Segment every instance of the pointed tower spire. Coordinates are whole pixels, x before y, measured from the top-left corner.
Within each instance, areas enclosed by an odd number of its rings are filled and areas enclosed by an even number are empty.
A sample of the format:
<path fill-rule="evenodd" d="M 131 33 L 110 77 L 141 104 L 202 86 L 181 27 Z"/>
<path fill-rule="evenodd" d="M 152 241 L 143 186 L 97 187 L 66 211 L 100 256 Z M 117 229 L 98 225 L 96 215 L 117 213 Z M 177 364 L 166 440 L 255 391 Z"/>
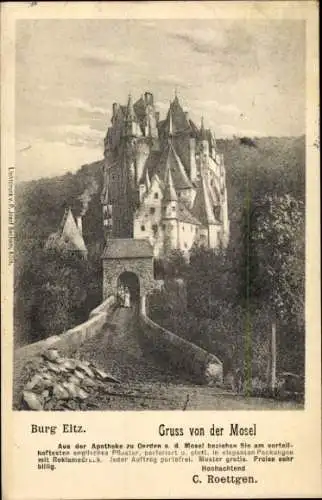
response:
<path fill-rule="evenodd" d="M 171 170 L 169 165 L 167 165 L 167 168 L 165 180 L 165 184 L 164 195 L 163 200 L 167 202 L 170 201 L 177 201 L 177 195 L 175 190 L 171 172 Z"/>
<path fill-rule="evenodd" d="M 168 137 L 171 139 L 173 136 L 173 128 L 172 113 L 171 106 L 170 104 L 169 115 L 169 124 Z"/>
<path fill-rule="evenodd" d="M 174 92 L 174 102 L 177 103 L 179 101 L 178 96 L 178 88 L 176 85 Z"/>
<path fill-rule="evenodd" d="M 145 182 L 146 192 L 148 192 L 150 188 L 151 184 L 150 178 L 149 176 L 148 169 L 146 169 Z"/>
<path fill-rule="evenodd" d="M 137 121 L 135 113 L 131 94 L 129 94 L 125 117 L 125 128 L 124 135 L 127 136 L 131 136 L 133 137 L 137 135 L 138 130 L 137 125 Z"/>

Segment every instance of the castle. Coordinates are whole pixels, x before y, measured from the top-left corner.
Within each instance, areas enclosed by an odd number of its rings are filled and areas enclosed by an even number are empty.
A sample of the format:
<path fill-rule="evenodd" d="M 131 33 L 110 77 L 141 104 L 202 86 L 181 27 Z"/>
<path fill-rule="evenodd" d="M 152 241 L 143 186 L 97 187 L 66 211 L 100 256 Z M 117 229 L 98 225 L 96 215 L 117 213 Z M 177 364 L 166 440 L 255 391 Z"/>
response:
<path fill-rule="evenodd" d="M 205 128 L 202 118 L 200 127 L 196 126 L 180 103 L 177 94 L 170 104 L 165 120 L 160 120 L 160 115 L 154 104 L 154 96 L 147 91 L 141 98 L 134 103 L 130 95 L 126 106 L 114 103 L 111 123 L 104 141 L 104 183 L 101 198 L 103 213 L 103 221 L 106 239 L 113 238 L 129 238 L 149 240 L 153 248 L 154 257 L 162 258 L 174 249 L 179 249 L 187 255 L 193 244 L 203 245 L 210 248 L 226 247 L 229 239 L 229 226 L 225 167 L 223 156 L 217 150 L 215 137 L 211 130 Z"/>

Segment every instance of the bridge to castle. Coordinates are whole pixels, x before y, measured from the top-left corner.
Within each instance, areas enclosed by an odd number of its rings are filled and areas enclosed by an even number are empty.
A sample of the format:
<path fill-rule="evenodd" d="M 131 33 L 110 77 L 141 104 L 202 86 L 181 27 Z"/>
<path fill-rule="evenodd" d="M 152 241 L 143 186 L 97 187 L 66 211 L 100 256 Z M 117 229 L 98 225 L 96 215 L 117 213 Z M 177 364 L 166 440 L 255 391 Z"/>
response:
<path fill-rule="evenodd" d="M 107 243 L 102 256 L 103 264 L 103 300 L 105 300 L 110 296 L 118 297 L 122 290 L 128 289 L 131 304 L 140 306 L 141 312 L 145 313 L 146 296 L 151 292 L 154 287 L 153 252 L 153 248 L 148 240 L 140 239 L 110 239 Z"/>
<path fill-rule="evenodd" d="M 96 359 L 102 369 L 111 372 L 118 366 L 116 375 L 121 379 L 134 382 L 170 380 L 174 382 L 188 378 L 199 383 L 221 382 L 223 375 L 222 363 L 216 356 L 157 324 L 149 316 L 146 305 L 146 298 L 155 288 L 153 257 L 153 249 L 148 240 L 128 239 L 110 239 L 107 243 L 102 256 L 103 264 L 103 302 L 91 312 L 87 321 L 68 330 L 38 342 L 23 347 L 15 351 L 15 376 L 18 381 L 26 361 L 37 357 L 47 349 L 56 347 L 61 353 L 79 351 L 87 359 Z M 121 307 L 117 299 L 121 289 L 126 289 L 130 297 L 130 307 Z"/>

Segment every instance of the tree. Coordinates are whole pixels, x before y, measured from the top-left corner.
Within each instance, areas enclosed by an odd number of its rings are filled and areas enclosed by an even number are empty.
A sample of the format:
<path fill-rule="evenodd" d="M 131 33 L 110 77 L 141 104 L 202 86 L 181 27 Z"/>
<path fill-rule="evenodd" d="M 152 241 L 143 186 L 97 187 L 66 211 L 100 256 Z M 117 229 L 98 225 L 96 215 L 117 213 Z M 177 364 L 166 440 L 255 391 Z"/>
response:
<path fill-rule="evenodd" d="M 305 280 L 305 254 L 304 203 L 289 195 L 279 196 L 268 195 L 263 198 L 258 210 L 254 239 L 256 246 L 259 266 L 258 271 L 258 277 L 262 285 L 265 299 L 270 306 L 272 314 L 272 330 L 274 331 L 277 323 L 281 326 L 279 343 L 285 353 L 283 361 L 289 363 L 288 357 L 291 353 L 303 370 L 304 358 L 304 302 Z M 296 343 L 299 348 L 295 357 Z"/>
<path fill-rule="evenodd" d="M 175 249 L 170 252 L 168 256 L 164 258 L 163 265 L 165 276 L 167 278 L 181 278 L 185 276 L 187 269 L 187 260 L 183 252 L 179 249 Z"/>
<path fill-rule="evenodd" d="M 266 196 L 258 210 L 256 233 L 254 233 L 259 264 L 259 278 L 265 286 L 266 295 L 277 317 L 288 320 L 293 317 L 298 317 L 304 307 L 304 282 L 305 278 L 304 267 L 305 252 L 304 229 L 304 206 L 302 202 L 295 199 L 289 195 L 279 197 L 275 196 Z"/>
<path fill-rule="evenodd" d="M 230 249 L 226 251 L 222 249 L 209 249 L 202 247 L 194 246 L 191 252 L 189 265 L 187 271 L 187 282 L 189 302 L 191 308 L 197 316 L 207 317 L 209 318 L 217 316 L 220 312 L 223 303 L 230 301 L 234 301 L 236 293 L 234 270 L 232 263 L 234 253 Z"/>

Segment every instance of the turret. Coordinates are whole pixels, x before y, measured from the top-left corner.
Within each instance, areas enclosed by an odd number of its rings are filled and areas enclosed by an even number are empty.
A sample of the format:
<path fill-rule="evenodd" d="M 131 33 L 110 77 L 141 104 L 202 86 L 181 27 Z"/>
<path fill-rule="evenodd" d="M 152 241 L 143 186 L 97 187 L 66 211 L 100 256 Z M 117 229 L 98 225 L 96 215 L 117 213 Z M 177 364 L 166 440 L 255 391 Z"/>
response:
<path fill-rule="evenodd" d="M 147 192 L 148 192 L 150 188 L 151 184 L 150 178 L 149 176 L 148 169 L 146 169 L 145 182 L 146 193 Z"/>
<path fill-rule="evenodd" d="M 200 135 L 199 134 L 200 146 L 201 153 L 207 156 L 209 155 L 209 144 L 206 130 L 204 127 L 204 120 L 202 116 L 201 120 Z"/>
<path fill-rule="evenodd" d="M 128 98 L 127 109 L 126 107 L 125 124 L 124 136 L 136 137 L 137 133 L 137 121 L 134 110 L 132 98 L 131 93 Z"/>
<path fill-rule="evenodd" d="M 214 133 L 210 130 L 209 130 L 210 148 L 210 153 L 211 157 L 215 159 L 216 157 L 216 141 Z"/>
<path fill-rule="evenodd" d="M 170 105 L 168 119 L 168 141 L 172 141 L 173 135 L 173 121 L 172 117 L 171 104 Z"/>
<path fill-rule="evenodd" d="M 173 181 L 170 167 L 167 164 L 167 168 L 165 180 L 165 186 L 164 191 L 163 202 L 166 204 L 174 202 L 176 206 L 177 199 L 178 200 Z"/>
<path fill-rule="evenodd" d="M 165 185 L 162 204 L 162 218 L 163 222 L 164 238 L 164 247 L 165 253 L 169 252 L 173 249 L 177 248 L 178 244 L 178 222 L 177 218 L 178 212 L 178 201 L 176 192 L 174 186 L 170 167 L 167 164 L 167 168 L 165 180 Z"/>

